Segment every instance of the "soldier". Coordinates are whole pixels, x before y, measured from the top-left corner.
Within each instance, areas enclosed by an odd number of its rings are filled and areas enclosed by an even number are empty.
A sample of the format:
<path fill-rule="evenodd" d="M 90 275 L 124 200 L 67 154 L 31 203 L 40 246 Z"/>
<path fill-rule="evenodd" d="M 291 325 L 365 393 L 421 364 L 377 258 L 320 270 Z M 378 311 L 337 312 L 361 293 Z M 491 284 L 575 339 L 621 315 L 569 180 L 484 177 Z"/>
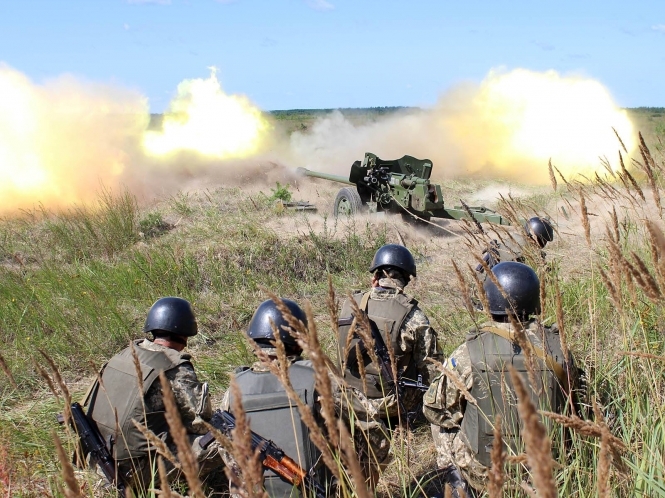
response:
<path fill-rule="evenodd" d="M 501 262 L 513 261 L 525 263 L 526 261 L 524 250 L 535 249 L 538 253 L 544 262 L 546 254 L 542 250 L 548 242 L 553 241 L 554 235 L 553 225 L 547 219 L 538 217 L 533 217 L 525 223 L 524 229 L 527 235 L 528 239 L 523 242 L 517 241 L 514 244 L 510 243 L 503 244 L 495 240 L 491 241 L 490 246 L 482 253 L 482 258 L 490 269 Z M 484 268 L 482 264 L 477 264 L 476 271 L 481 274 L 484 274 Z M 525 246 L 525 244 L 533 243 L 536 247 Z"/>
<path fill-rule="evenodd" d="M 281 382 L 262 361 L 257 361 L 250 367 L 239 367 L 235 373 L 235 380 L 242 394 L 242 403 L 250 422 L 251 430 L 265 438 L 271 440 L 306 470 L 314 468 L 317 480 L 325 487 L 329 486 L 330 478 L 319 456 L 319 451 L 309 437 L 309 430 L 304 423 L 295 403 L 290 400 Z M 276 360 L 274 329 L 279 330 L 280 338 L 285 347 L 289 366 L 288 372 L 293 388 L 302 395 L 302 400 L 311 408 L 321 425 L 324 420 L 319 416 L 320 406 L 318 396 L 314 390 L 315 374 L 311 361 L 301 358 L 302 350 L 290 332 L 291 328 L 273 301 L 267 299 L 256 309 L 246 333 L 271 359 Z M 270 469 L 264 469 L 264 487 L 271 498 L 300 496 L 300 492 Z M 286 299 L 281 299 L 294 317 L 308 327 L 307 317 L 296 302 Z M 223 397 L 221 409 L 230 411 L 233 405 L 230 390 Z M 225 451 L 221 453 L 227 465 L 237 472 L 238 466 Z"/>
<path fill-rule="evenodd" d="M 425 360 L 438 357 L 437 336 L 417 301 L 403 292 L 412 277 L 416 277 L 416 264 L 410 251 L 404 246 L 389 244 L 382 247 L 377 251 L 369 270 L 372 274 L 371 291 L 356 293 L 353 297 L 361 311 L 364 311 L 385 339 L 386 346 L 393 350 L 399 378 L 418 379 L 427 384 L 436 373 L 435 365 Z M 347 421 L 353 419 L 355 426 L 350 429 L 355 435 L 358 452 L 370 487 L 375 486 L 380 472 L 389 461 L 390 435 L 388 428 L 399 414 L 404 421 L 411 415 L 407 412 L 419 413 L 423 393 L 413 389 L 405 389 L 400 400 L 382 385 L 379 372 L 366 352 L 362 353 L 363 375 L 355 351 L 355 343 L 359 342 L 358 338 L 347 339 L 351 329 L 349 317 L 353 314 L 349 300 L 342 305 L 339 332 L 339 357 L 347 349 L 350 353 L 348 358 L 340 359 L 340 364 L 344 364 L 344 380 L 351 389 L 338 391 L 335 399 L 338 410 Z M 400 405 L 407 413 L 398 413 Z"/>
<path fill-rule="evenodd" d="M 444 368 L 454 371 L 477 402 L 477 406 L 467 401 L 458 387 L 442 373 L 434 380 L 424 398 L 424 414 L 432 424 L 431 428 L 437 450 L 437 465 L 461 481 L 460 471 L 466 481 L 478 492 L 485 487 L 488 469 L 491 465 L 490 454 L 492 446 L 495 415 L 500 414 L 502 418 L 503 440 L 511 453 L 518 452 L 519 424 L 514 391 L 505 386 L 511 386 L 507 366 L 512 365 L 527 380 L 525 351 L 517 344 L 516 336 L 519 332 L 512 323 L 518 324 L 524 332 L 524 338 L 534 362 L 534 377 L 539 385 L 532 387 L 532 400 L 541 409 L 563 413 L 570 398 L 568 386 L 577 384 L 579 376 L 572 357 L 564 358 L 557 326 L 545 327 L 531 316 L 540 313 L 539 281 L 535 272 L 525 264 L 514 262 L 503 262 L 493 267 L 492 271 L 507 295 L 507 300 L 490 278 L 486 279 L 484 286 L 492 321 L 469 331 L 465 343 L 458 347 L 444 364 Z M 511 324 L 510 313 L 515 319 Z"/>
<path fill-rule="evenodd" d="M 155 449 L 135 426 L 133 420 L 145 426 L 164 442 L 175 454 L 176 450 L 165 417 L 165 407 L 159 375 L 163 371 L 174 394 L 178 410 L 199 461 L 207 463 L 210 469 L 223 462 L 217 456 L 216 446 L 210 447 L 209 451 L 203 452 L 198 444 L 193 444 L 196 438 L 208 432 L 203 422 L 209 420 L 212 413 L 207 384 L 199 382 L 189 354 L 183 352 L 189 337 L 197 335 L 197 323 L 189 302 L 179 297 L 164 297 L 155 302 L 148 313 L 143 333 L 151 333 L 153 339 L 135 340 L 133 346 L 123 350 L 102 367 L 100 380 L 95 381 L 88 395 L 89 405 L 88 416 L 95 421 L 115 460 L 117 471 L 139 495 L 150 487 L 155 467 Z M 138 361 L 143 377 L 138 380 L 134 354 Z"/>

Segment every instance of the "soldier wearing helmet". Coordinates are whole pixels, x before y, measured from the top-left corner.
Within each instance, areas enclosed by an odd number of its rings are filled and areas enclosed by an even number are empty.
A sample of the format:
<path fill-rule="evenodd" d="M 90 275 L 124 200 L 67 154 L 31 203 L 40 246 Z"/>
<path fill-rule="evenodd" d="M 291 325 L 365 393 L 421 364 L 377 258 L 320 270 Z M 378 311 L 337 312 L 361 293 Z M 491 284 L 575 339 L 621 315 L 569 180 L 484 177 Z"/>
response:
<path fill-rule="evenodd" d="M 327 487 L 331 480 L 320 457 L 320 453 L 309 436 L 309 431 L 295 403 L 290 400 L 282 383 L 269 369 L 265 363 L 259 360 L 252 365 L 237 368 L 233 377 L 242 395 L 241 401 L 250 423 L 251 430 L 272 441 L 303 468 L 308 470 L 313 469 L 318 482 Z M 279 331 L 279 337 L 284 346 L 288 363 L 288 373 L 292 385 L 323 427 L 323 419 L 319 415 L 320 406 L 319 397 L 315 390 L 316 377 L 311 361 L 302 358 L 302 349 L 294 337 L 293 330 L 274 301 L 268 300 L 258 305 L 245 334 L 272 360 L 277 361 L 277 352 L 275 346 L 275 331 Z M 264 470 L 264 488 L 271 498 L 299 496 L 301 492 L 268 468 Z M 302 324 L 302 330 L 306 330 L 309 324 L 306 315 L 297 303 L 288 299 L 280 299 L 293 318 Z M 237 474 L 241 474 L 241 469 L 228 452 L 222 450 L 221 455 L 227 466 Z M 232 411 L 234 402 L 230 389 L 223 397 L 221 409 Z M 246 496 L 241 493 L 232 493 L 233 497 Z"/>
<path fill-rule="evenodd" d="M 493 240 L 488 247 L 482 254 L 482 258 L 490 269 L 501 262 L 512 261 L 525 263 L 528 259 L 526 255 L 532 253 L 536 259 L 540 257 L 544 262 L 546 253 L 541 250 L 546 246 L 548 242 L 552 242 L 554 238 L 554 230 L 550 221 L 545 218 L 537 217 L 532 217 L 524 224 L 524 232 L 527 236 L 527 240 L 517 240 L 517 238 L 509 243 L 503 243 Z M 478 264 L 476 271 L 484 275 L 484 268 L 482 264 Z"/>
<path fill-rule="evenodd" d="M 364 312 L 382 335 L 388 348 L 392 348 L 399 378 L 420 380 L 427 385 L 436 372 L 434 365 L 426 360 L 438 357 L 437 335 L 415 299 L 404 293 L 404 289 L 416 273 L 416 266 L 413 256 L 407 248 L 401 245 L 389 244 L 379 248 L 368 271 L 372 274 L 370 291 L 355 293 L 353 297 L 359 309 Z M 358 337 L 348 337 L 352 332 L 352 325 L 349 319 L 354 311 L 348 299 L 343 305 L 340 314 L 338 348 L 340 352 L 349 351 L 347 358 L 340 358 L 340 366 L 344 366 L 344 379 L 350 390 L 338 392 L 336 402 L 340 411 L 347 420 L 354 420 L 357 448 L 370 485 L 375 485 L 381 471 L 389 462 L 390 436 L 389 427 L 400 417 L 404 422 L 412 413 L 419 413 L 423 394 L 413 389 L 405 389 L 399 403 L 393 392 L 387 392 L 381 387 L 380 377 L 369 355 L 364 351 L 361 366 L 353 343 L 359 343 Z M 400 404 L 408 413 L 399 413 Z M 352 418 L 350 412 L 356 412 Z"/>
<path fill-rule="evenodd" d="M 150 338 L 136 340 L 102 367 L 98 380 L 92 385 L 86 400 L 88 407 L 88 416 L 94 420 L 116 462 L 118 471 L 138 495 L 148 489 L 153 481 L 153 471 L 156 467 L 156 450 L 136 426 L 134 421 L 151 431 L 166 443 L 175 454 L 175 447 L 165 417 L 165 407 L 159 374 L 163 372 L 172 389 L 181 418 L 192 443 L 208 431 L 203 422 L 209 420 L 212 413 L 207 384 L 199 381 L 191 361 L 191 356 L 183 351 L 189 338 L 197 334 L 197 323 L 189 302 L 179 297 L 165 297 L 156 301 L 150 309 L 145 322 L 144 333 L 151 334 Z M 209 470 L 223 462 L 217 456 L 215 446 L 204 452 L 195 444 L 191 444 L 200 461 L 206 461 Z M 141 371 L 141 379 L 137 379 L 137 371 Z"/>
<path fill-rule="evenodd" d="M 539 280 L 535 272 L 525 264 L 514 262 L 502 262 L 493 267 L 492 271 L 503 290 L 499 289 L 491 279 L 486 279 L 483 286 L 492 320 L 468 332 L 465 343 L 458 347 L 446 361 L 443 367 L 455 372 L 478 404 L 468 402 L 458 387 L 441 374 L 435 378 L 424 398 L 424 414 L 432 424 L 431 428 L 437 451 L 437 465 L 458 477 L 457 482 L 464 488 L 467 482 L 473 489 L 480 492 L 484 489 L 491 460 L 494 422 L 497 414 L 501 415 L 504 444 L 515 454 L 523 452 L 519 432 L 519 418 L 516 408 L 516 395 L 512 390 L 507 366 L 512 365 L 528 384 L 527 365 L 527 354 L 531 357 L 537 386 L 531 386 L 532 400 L 539 409 L 562 413 L 569 407 L 568 386 L 578 386 L 579 374 L 572 356 L 564 357 L 557 326 L 545 327 L 534 317 L 540 313 Z"/>

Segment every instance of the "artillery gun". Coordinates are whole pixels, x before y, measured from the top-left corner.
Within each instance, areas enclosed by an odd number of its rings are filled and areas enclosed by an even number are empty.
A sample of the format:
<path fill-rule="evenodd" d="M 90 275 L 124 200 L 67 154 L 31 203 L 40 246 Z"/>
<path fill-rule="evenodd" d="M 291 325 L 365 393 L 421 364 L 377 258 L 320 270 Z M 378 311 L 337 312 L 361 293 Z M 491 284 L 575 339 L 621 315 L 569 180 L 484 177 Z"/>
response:
<path fill-rule="evenodd" d="M 406 221 L 421 220 L 428 221 L 432 218 L 439 218 L 460 220 L 472 216 L 478 222 L 488 222 L 504 225 L 510 225 L 509 221 L 499 214 L 483 206 L 471 206 L 463 205 L 452 208 L 444 207 L 441 185 L 430 183 L 430 177 L 433 165 L 429 159 L 419 159 L 406 155 L 396 160 L 383 160 L 371 153 L 366 153 L 363 160 L 354 162 L 348 177 L 316 172 L 303 168 L 298 168 L 297 172 L 305 176 L 328 180 L 349 185 L 340 189 L 335 199 L 333 210 L 335 216 L 356 214 L 362 212 L 378 212 L 401 213 Z"/>

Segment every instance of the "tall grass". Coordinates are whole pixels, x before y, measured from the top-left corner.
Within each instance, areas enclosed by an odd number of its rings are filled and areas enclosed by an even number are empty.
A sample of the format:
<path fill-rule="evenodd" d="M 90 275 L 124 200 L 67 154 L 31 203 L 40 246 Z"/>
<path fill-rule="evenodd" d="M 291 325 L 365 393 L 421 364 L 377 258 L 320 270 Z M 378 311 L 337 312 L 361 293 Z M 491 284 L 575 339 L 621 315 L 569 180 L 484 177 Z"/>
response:
<path fill-rule="evenodd" d="M 300 301 L 310 300 L 319 332 L 313 347 L 332 353 L 334 345 L 328 307 L 328 274 L 339 295 L 367 285 L 367 269 L 375 250 L 390 239 L 391 223 L 323 219 L 316 228 L 309 217 L 272 211 L 271 203 L 249 199 L 237 188 L 184 196 L 149 210 L 177 227 L 146 239 L 139 235 L 143 213 L 129 194 L 102 193 L 98 205 L 62 213 L 34 212 L 0 222 L 0 338 L 4 369 L 0 373 L 0 492 L 20 496 L 61 495 L 52 417 L 63 405 L 52 398 L 32 361 L 41 361 L 37 350 L 44 349 L 59 366 L 75 397 L 80 396 L 98 367 L 140 333 L 147 308 L 161 295 L 180 295 L 192 301 L 202 331 L 192 343 L 197 369 L 218 396 L 228 385 L 229 374 L 235 366 L 253 361 L 253 352 L 241 334 L 258 303 L 266 298 L 262 288 Z M 553 468 L 554 492 L 562 496 L 665 496 L 665 342 L 662 330 L 665 289 L 665 239 L 657 201 L 665 178 L 662 158 L 655 159 L 646 146 L 630 166 L 583 183 L 561 177 L 554 164 L 550 170 L 557 190 L 524 200 L 506 198 L 504 207 L 519 217 L 548 212 L 561 226 L 549 265 L 537 268 L 544 282 L 544 322 L 564 319 L 567 345 L 587 372 L 589 408 L 595 399 L 600 409 L 587 423 L 573 418 L 547 424 L 555 461 Z M 471 253 L 480 251 L 485 239 L 476 233 L 466 260 L 459 261 L 457 278 L 452 267 L 429 269 L 426 257 L 441 249 L 439 243 L 415 237 L 410 248 L 422 255 L 426 279 L 416 284 L 417 295 L 439 332 L 442 346 L 448 353 L 464 339 L 464 329 L 485 318 L 465 307 L 454 282 L 472 278 L 464 263 L 476 264 Z M 394 459 L 376 488 L 379 495 L 417 496 L 418 490 L 412 487 L 414 477 L 433 469 L 433 452 L 427 428 L 394 432 Z M 494 474 L 493 496 L 527 496 L 522 482 L 543 486 L 529 476 L 535 464 L 507 456 L 504 475 Z M 344 497 L 360 494 L 354 464 L 337 431 L 332 457 L 340 475 Z M 268 227 L 279 217 L 287 217 L 295 229 L 289 235 Z M 617 452 L 611 435 L 626 444 L 623 453 Z M 67 452 L 72 442 L 61 434 Z M 567 425 L 573 436 L 567 436 L 561 425 Z"/>

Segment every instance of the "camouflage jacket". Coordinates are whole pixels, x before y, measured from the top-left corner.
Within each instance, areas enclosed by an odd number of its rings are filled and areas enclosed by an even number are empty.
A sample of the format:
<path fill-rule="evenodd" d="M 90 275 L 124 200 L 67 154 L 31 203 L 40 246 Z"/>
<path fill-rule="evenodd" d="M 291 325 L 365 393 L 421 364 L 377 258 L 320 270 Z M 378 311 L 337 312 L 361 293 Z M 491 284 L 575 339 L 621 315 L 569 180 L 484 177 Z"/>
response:
<path fill-rule="evenodd" d="M 430 325 L 428 318 L 418 305 L 414 307 L 405 318 L 399 333 L 398 345 L 403 353 L 410 353 L 418 374 L 422 376 L 423 383 L 428 384 L 438 373 L 436 366 L 427 360 L 441 358 L 437 340 L 437 333 Z M 396 416 L 398 412 L 398 404 L 395 394 L 390 394 L 382 398 L 372 399 L 368 398 L 358 391 L 356 395 L 356 412 L 361 406 L 364 412 L 379 414 L 383 418 Z M 386 300 L 393 299 L 399 293 L 403 293 L 404 282 L 397 279 L 385 278 L 379 280 L 379 286 L 370 289 L 370 300 Z M 405 389 L 402 400 L 408 411 L 414 408 L 420 403 L 421 395 L 418 391 L 411 389 Z"/>
<path fill-rule="evenodd" d="M 187 362 L 165 373 L 174 394 L 183 424 L 189 433 L 198 434 L 204 434 L 208 431 L 203 422 L 210 420 L 212 413 L 212 408 L 208 393 L 207 383 L 201 383 L 198 379 L 195 371 L 191 363 Z M 145 399 L 146 411 L 150 412 L 165 411 L 161 385 L 157 380 L 150 388 L 146 394 Z M 160 345 L 146 339 L 138 347 L 153 351 L 165 351 L 167 347 Z"/>

